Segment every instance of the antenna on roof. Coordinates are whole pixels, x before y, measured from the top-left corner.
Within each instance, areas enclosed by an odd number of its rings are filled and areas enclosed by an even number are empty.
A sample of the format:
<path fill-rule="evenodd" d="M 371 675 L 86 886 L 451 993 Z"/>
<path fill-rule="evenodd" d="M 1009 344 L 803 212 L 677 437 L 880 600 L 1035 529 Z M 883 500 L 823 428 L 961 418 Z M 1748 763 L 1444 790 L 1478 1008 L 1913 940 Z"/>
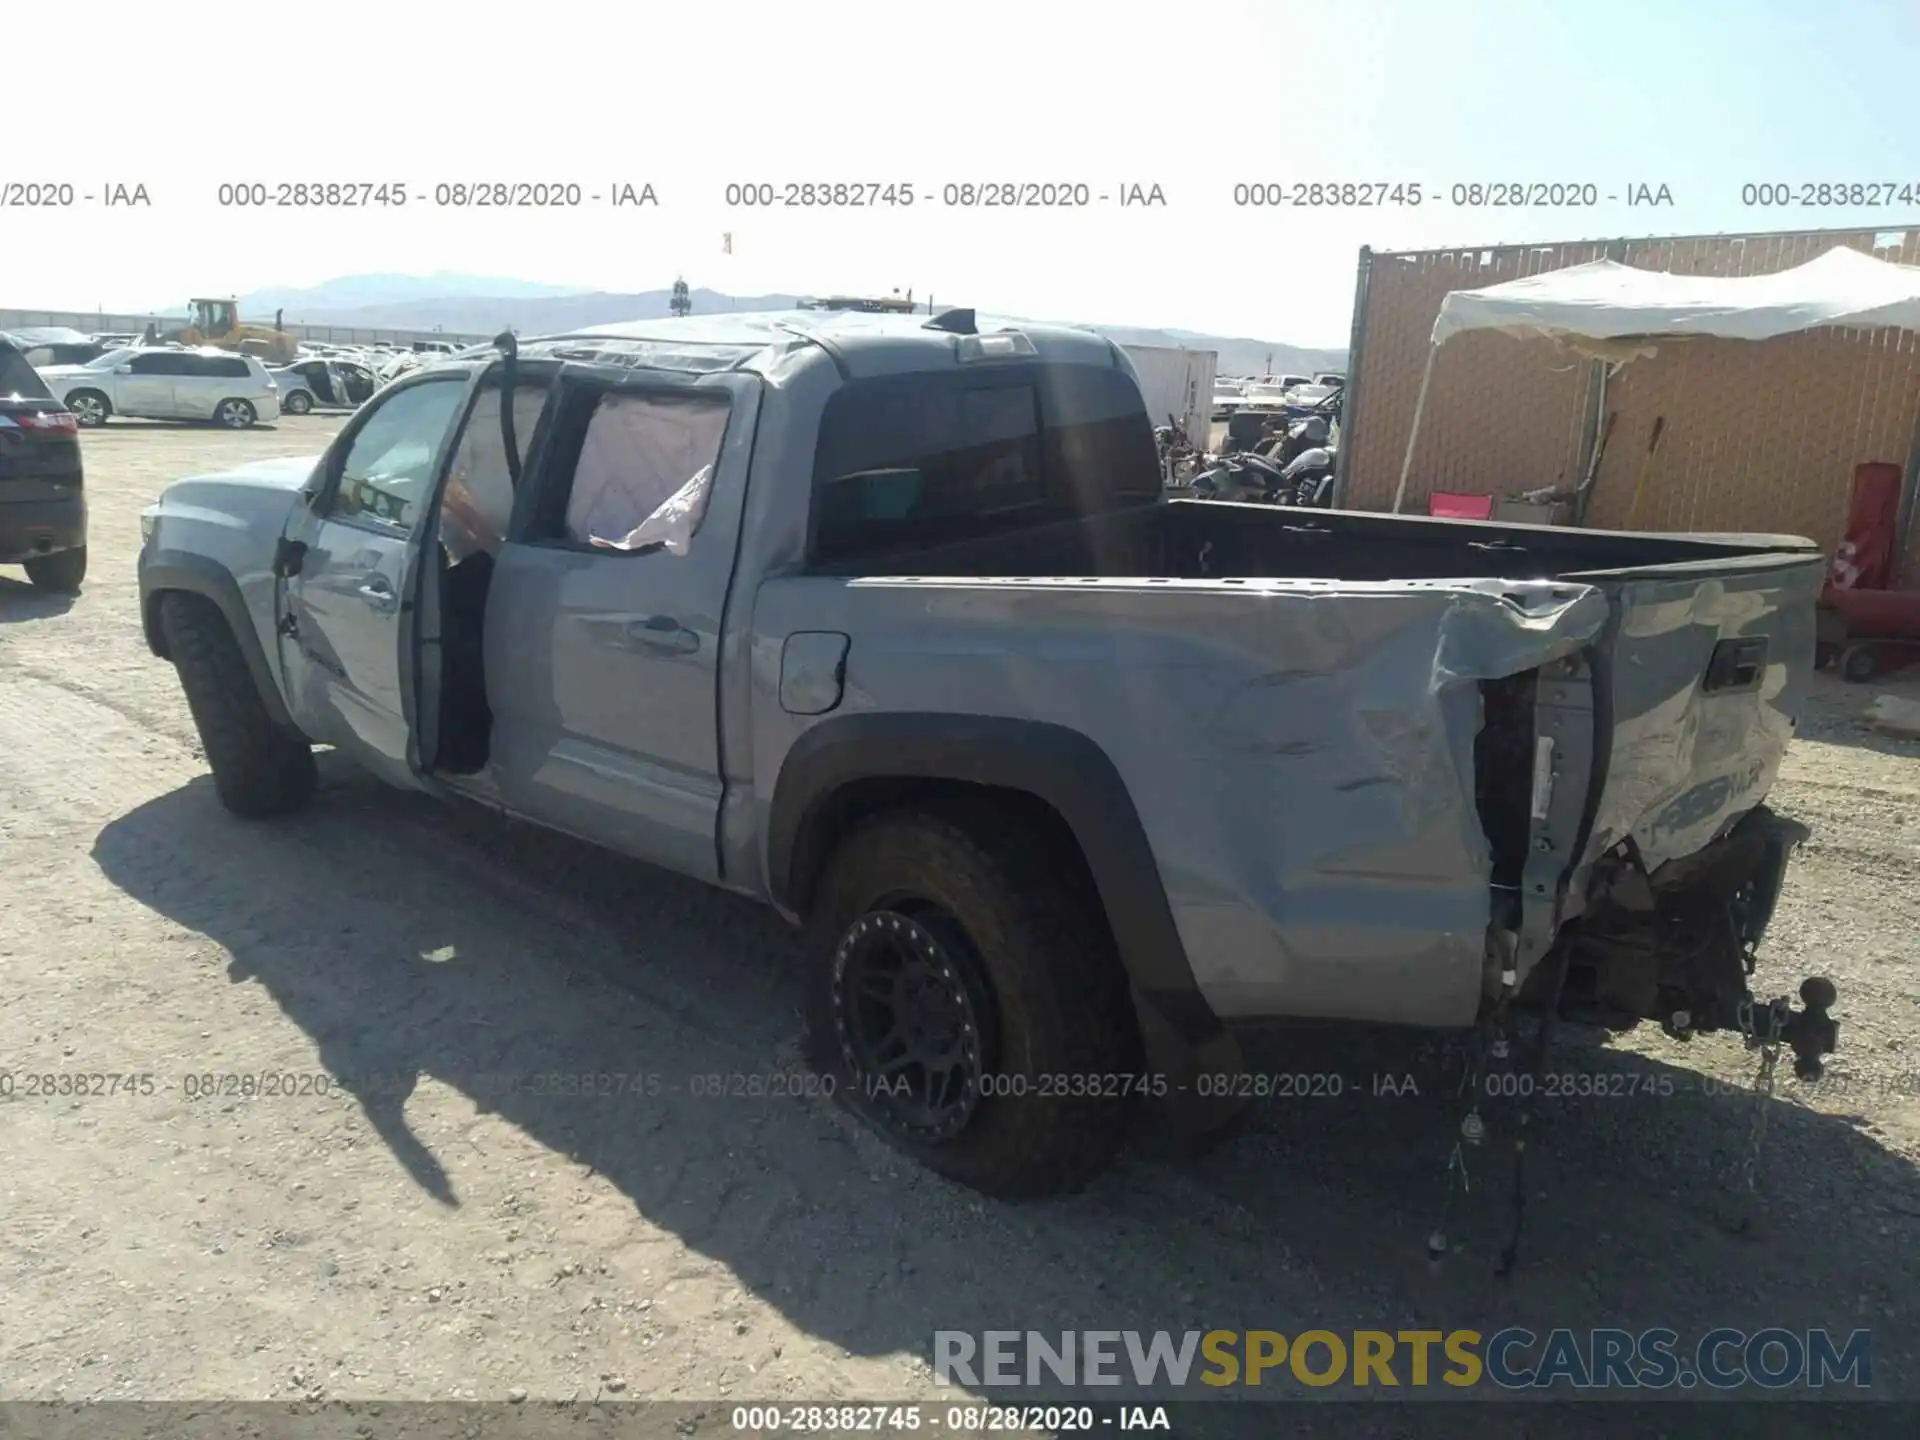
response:
<path fill-rule="evenodd" d="M 927 322 L 923 328 L 959 335 L 970 335 L 978 333 L 975 312 L 973 308 L 948 309 Z"/>

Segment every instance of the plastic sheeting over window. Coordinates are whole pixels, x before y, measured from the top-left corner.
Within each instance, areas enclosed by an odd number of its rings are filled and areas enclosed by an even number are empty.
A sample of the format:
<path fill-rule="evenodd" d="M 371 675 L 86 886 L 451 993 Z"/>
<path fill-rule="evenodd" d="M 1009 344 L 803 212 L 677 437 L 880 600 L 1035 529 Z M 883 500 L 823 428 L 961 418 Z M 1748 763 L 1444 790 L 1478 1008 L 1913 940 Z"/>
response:
<path fill-rule="evenodd" d="M 476 399 L 457 446 L 444 497 L 442 537 L 457 560 L 477 550 L 496 554 L 504 540 L 513 508 L 514 494 L 500 421 L 500 386 L 496 383 L 483 390 Z M 514 414 L 516 441 L 523 469 L 527 462 L 534 433 L 548 394 L 544 385 L 524 384 L 516 387 Z"/>
<path fill-rule="evenodd" d="M 609 548 L 637 549 L 659 544 L 675 555 L 684 554 L 703 517 L 712 476 L 730 411 L 724 399 L 615 394 L 602 397 L 589 423 L 569 496 L 565 528 L 570 539 Z"/>

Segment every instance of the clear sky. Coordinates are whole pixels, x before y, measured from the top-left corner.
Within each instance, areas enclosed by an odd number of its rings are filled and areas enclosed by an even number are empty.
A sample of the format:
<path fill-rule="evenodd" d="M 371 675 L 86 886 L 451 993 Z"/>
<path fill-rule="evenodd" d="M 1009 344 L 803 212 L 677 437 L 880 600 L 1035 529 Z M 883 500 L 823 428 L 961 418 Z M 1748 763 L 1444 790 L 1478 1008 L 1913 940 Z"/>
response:
<path fill-rule="evenodd" d="M 0 304 L 137 309 L 347 274 L 452 270 L 627 292 L 688 282 L 736 293 L 906 289 L 1004 312 L 1109 323 L 1172 326 L 1322 346 L 1346 343 L 1357 247 L 1400 248 L 1667 233 L 1920 225 L 1920 5 L 1889 0 L 1268 0 L 1237 4 L 976 0 L 960 4 L 546 2 L 538 5 L 96 1 L 66 47 L 9 75 L 0 181 L 72 183 L 77 197 L 144 183 L 151 207 L 0 208 Z M 651 182 L 659 205 L 497 211 L 436 205 L 437 186 L 496 180 L 579 183 L 583 197 Z M 949 184 L 1084 181 L 1092 197 L 1158 184 L 1165 207 L 969 210 L 939 202 Z M 911 208 L 729 210 L 728 182 L 913 184 Z M 222 208 L 221 184 L 305 182 L 406 186 L 406 205 L 333 210 Z M 1233 203 L 1237 182 L 1421 184 L 1421 206 L 1245 208 Z M 1600 203 L 1590 208 L 1480 208 L 1452 203 L 1452 186 L 1503 182 L 1594 185 Z M 1893 203 L 1848 207 L 1743 204 L 1743 184 L 1884 183 Z M 1668 187 L 1673 205 L 1628 207 L 1630 186 Z"/>

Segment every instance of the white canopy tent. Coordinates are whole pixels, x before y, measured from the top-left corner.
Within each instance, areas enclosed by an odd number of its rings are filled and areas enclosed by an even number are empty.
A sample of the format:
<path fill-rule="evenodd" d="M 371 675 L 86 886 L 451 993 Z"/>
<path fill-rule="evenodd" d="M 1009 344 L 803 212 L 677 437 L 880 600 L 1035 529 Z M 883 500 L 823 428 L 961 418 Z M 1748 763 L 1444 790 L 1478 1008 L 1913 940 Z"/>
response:
<path fill-rule="evenodd" d="M 1822 327 L 1874 328 L 1895 327 L 1920 331 L 1920 267 L 1891 263 L 1847 247 L 1836 247 L 1806 264 L 1771 274 L 1740 277 L 1690 276 L 1641 269 L 1606 260 L 1545 272 L 1481 289 L 1448 292 L 1435 322 L 1392 511 L 1401 512 L 1436 356 L 1444 342 L 1467 331 L 1489 329 L 1519 336 L 1548 336 L 1605 359 L 1620 361 L 1651 352 L 1652 341 L 1702 336 L 1755 341 Z"/>

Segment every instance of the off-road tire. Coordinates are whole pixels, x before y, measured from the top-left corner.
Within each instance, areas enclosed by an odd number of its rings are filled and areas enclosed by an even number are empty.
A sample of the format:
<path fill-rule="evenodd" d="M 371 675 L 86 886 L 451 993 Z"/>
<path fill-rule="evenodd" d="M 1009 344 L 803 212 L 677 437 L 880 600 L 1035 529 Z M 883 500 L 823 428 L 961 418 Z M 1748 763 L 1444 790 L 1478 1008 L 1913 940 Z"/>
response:
<path fill-rule="evenodd" d="M 87 570 L 87 550 L 85 545 L 47 555 L 31 557 L 23 562 L 29 581 L 36 587 L 56 593 L 75 594 L 80 590 Z"/>
<path fill-rule="evenodd" d="M 1843 650 L 1838 663 L 1842 678 L 1850 683 L 1863 684 L 1872 681 L 1878 672 L 1879 656 L 1877 648 L 1869 643 L 1855 643 Z"/>
<path fill-rule="evenodd" d="M 247 661 L 221 610 L 204 596 L 172 591 L 159 597 L 160 623 L 205 752 L 221 804 L 235 816 L 262 819 L 295 811 L 310 799 L 318 782 L 312 747 L 303 738 L 275 723 L 262 700 Z"/>
<path fill-rule="evenodd" d="M 1108 1167 L 1125 1139 L 1138 1091 L 1140 1045 L 1127 983 L 1104 917 L 1082 873 L 995 808 L 897 810 L 873 817 L 848 833 L 830 859 L 809 918 L 807 999 L 809 1052 L 843 1104 L 896 1147 L 943 1175 L 997 1199 L 1017 1200 L 1077 1191 Z M 915 897 L 933 904 L 966 935 L 990 993 L 997 1044 L 983 1059 L 986 1071 L 1022 1094 L 985 1093 L 964 1129 L 950 1139 L 933 1143 L 903 1132 L 872 1104 L 841 1041 L 835 1006 L 835 953 L 856 922 L 894 897 Z M 1084 1077 L 1089 1093 L 1075 1093 L 1075 1076 Z"/>

